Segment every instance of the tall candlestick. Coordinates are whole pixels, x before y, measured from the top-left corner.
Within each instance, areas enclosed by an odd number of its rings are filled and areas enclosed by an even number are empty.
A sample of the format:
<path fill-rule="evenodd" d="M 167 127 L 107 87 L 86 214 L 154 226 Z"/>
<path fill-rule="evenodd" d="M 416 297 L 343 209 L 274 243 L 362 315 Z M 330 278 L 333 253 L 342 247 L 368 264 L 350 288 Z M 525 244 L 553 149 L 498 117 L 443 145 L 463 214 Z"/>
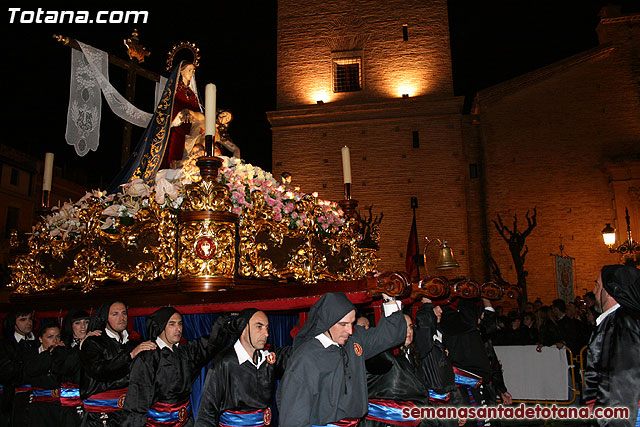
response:
<path fill-rule="evenodd" d="M 351 184 L 352 180 L 351 176 L 350 155 L 349 147 L 345 146 L 341 150 L 342 156 L 343 178 L 344 184 Z"/>
<path fill-rule="evenodd" d="M 205 93 L 205 135 L 212 135 L 215 140 L 216 128 L 216 87 L 213 83 L 206 84 Z"/>
<path fill-rule="evenodd" d="M 43 191 L 51 191 L 52 178 L 54 158 L 54 153 L 46 153 L 45 157 L 45 161 L 43 177 Z"/>

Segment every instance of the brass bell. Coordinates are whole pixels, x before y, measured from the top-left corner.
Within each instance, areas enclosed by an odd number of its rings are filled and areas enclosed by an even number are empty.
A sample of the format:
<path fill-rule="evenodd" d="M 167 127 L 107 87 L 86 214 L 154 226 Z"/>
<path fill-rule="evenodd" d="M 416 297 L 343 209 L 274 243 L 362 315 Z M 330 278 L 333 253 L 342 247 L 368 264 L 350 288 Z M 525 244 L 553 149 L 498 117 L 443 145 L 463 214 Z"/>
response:
<path fill-rule="evenodd" d="M 439 259 L 435 269 L 444 269 L 459 268 L 459 265 L 455 259 L 451 248 L 447 246 L 447 242 L 443 241 L 442 245 L 440 246 L 439 255 Z"/>

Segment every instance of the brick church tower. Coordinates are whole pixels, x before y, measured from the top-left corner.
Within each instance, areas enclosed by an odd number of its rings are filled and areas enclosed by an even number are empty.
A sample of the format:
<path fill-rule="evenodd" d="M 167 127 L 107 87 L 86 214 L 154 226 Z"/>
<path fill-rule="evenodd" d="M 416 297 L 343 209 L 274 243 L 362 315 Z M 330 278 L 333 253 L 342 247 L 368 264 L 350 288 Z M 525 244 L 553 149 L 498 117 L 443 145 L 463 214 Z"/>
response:
<path fill-rule="evenodd" d="M 336 201 L 343 199 L 341 147 L 347 145 L 351 149 L 352 193 L 362 211 L 372 203 L 374 214 L 383 212 L 379 270 L 404 270 L 405 254 L 412 220 L 411 197 L 418 198 L 417 225 L 420 240 L 425 236 L 446 239 L 454 251 L 461 268 L 450 274 L 484 279 L 480 239 L 470 239 L 469 227 L 473 227 L 474 198 L 469 165 L 463 142 L 462 110 L 463 98 L 453 96 L 447 4 L 446 0 L 370 2 L 347 0 L 334 0 L 316 3 L 298 0 L 280 0 L 278 4 L 277 73 L 277 111 L 268 113 L 273 133 L 273 171 L 276 176 L 285 171 L 293 174 L 293 183 L 306 192 L 318 191 L 320 197 Z M 436 250 L 429 260 L 430 274 L 434 273 Z"/>

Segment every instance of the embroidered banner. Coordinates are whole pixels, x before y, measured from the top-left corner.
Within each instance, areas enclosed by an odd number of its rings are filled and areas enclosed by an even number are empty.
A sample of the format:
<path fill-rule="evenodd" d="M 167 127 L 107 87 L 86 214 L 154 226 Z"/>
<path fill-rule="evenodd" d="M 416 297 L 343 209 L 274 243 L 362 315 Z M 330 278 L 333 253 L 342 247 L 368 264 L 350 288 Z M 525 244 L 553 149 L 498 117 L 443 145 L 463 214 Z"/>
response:
<path fill-rule="evenodd" d="M 554 255 L 556 272 L 556 279 L 558 291 L 558 296 L 566 302 L 575 301 L 574 286 L 573 264 L 574 258 L 558 255 Z"/>

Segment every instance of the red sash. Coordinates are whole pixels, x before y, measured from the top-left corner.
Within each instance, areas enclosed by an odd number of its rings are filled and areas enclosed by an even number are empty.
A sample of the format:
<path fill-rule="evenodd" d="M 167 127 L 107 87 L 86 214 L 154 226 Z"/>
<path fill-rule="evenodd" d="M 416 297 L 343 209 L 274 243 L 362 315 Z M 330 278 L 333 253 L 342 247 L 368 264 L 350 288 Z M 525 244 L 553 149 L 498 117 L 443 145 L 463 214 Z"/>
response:
<path fill-rule="evenodd" d="M 176 403 L 168 403 L 158 402 L 152 405 L 149 409 L 146 422 L 144 427 L 182 427 L 189 421 L 191 412 L 190 399 L 186 399 L 185 401 Z"/>
<path fill-rule="evenodd" d="M 121 410 L 124 404 L 124 400 L 127 392 L 127 388 L 122 389 L 108 390 L 104 392 L 95 394 L 84 400 L 84 407 L 87 412 L 100 413 L 107 413 Z"/>
<path fill-rule="evenodd" d="M 79 395 L 79 385 L 71 383 L 66 383 L 62 382 L 60 389 L 60 398 L 61 406 L 66 407 L 75 407 L 82 406 L 83 402 Z"/>

